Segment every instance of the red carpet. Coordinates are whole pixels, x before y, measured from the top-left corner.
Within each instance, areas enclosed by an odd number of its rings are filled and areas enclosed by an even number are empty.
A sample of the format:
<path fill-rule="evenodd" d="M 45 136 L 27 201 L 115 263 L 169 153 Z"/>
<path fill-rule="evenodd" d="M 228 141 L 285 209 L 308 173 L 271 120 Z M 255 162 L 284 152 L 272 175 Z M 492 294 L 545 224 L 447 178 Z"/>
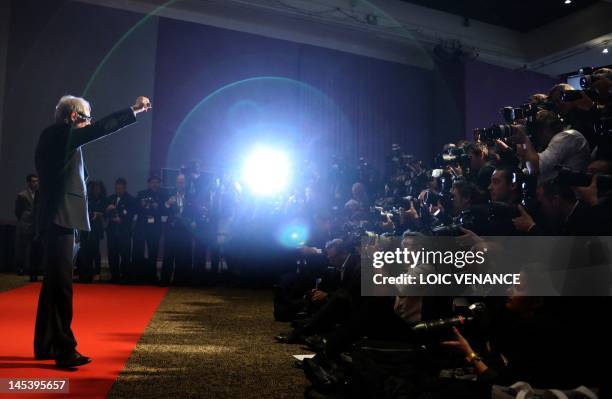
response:
<path fill-rule="evenodd" d="M 0 378 L 69 378 L 70 394 L 0 394 L 0 397 L 36 398 L 51 397 L 76 398 L 101 398 L 106 396 L 168 289 L 144 286 L 92 285 L 75 284 L 73 297 L 74 309 L 72 328 L 78 343 L 77 350 L 93 359 L 92 363 L 81 367 L 75 371 L 59 370 L 54 367 L 54 361 L 36 361 L 33 356 L 33 334 L 37 301 L 41 283 L 33 283 L 26 286 L 0 293 Z"/>

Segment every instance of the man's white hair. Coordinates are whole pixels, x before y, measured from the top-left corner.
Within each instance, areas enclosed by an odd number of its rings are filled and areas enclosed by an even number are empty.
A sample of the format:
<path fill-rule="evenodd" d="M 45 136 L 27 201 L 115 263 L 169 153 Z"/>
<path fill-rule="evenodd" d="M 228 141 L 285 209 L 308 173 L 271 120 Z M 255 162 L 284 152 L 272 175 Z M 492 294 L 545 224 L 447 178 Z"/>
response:
<path fill-rule="evenodd" d="M 76 112 L 83 115 L 90 115 L 91 107 L 88 101 L 83 98 L 70 95 L 66 95 L 61 97 L 56 107 L 55 112 L 55 122 L 65 122 L 70 116 L 72 112 Z"/>

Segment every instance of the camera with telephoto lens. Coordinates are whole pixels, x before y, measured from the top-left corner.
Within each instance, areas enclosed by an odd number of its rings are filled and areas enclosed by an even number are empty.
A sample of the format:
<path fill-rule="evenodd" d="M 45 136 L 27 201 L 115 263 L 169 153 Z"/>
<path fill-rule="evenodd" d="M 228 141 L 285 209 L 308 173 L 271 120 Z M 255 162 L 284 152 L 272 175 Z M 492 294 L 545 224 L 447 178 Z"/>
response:
<path fill-rule="evenodd" d="M 475 223 L 475 216 L 470 209 L 461 212 L 459 216 L 453 218 L 450 224 L 443 224 L 435 226 L 431 228 L 431 234 L 434 236 L 448 236 L 455 237 L 464 234 L 461 228 L 472 230 Z"/>
<path fill-rule="evenodd" d="M 505 140 L 512 136 L 512 129 L 511 125 L 507 124 L 495 124 L 487 128 L 478 128 L 474 129 L 474 140 L 477 141 L 487 142 L 489 143 L 494 142 L 499 139 L 500 140 Z"/>
<path fill-rule="evenodd" d="M 558 182 L 563 186 L 586 187 L 590 185 L 594 176 L 596 176 L 597 189 L 605 191 L 612 189 L 612 175 L 600 174 L 594 174 L 585 172 L 575 171 L 565 167 L 557 166 L 558 176 Z"/>
<path fill-rule="evenodd" d="M 595 100 L 597 96 L 595 90 L 585 89 L 583 90 L 567 90 L 560 93 L 560 100 L 563 102 L 570 102 L 578 100 L 582 98 L 583 94 L 590 98 L 590 99 Z"/>
<path fill-rule="evenodd" d="M 469 167 L 470 161 L 470 156 L 463 147 L 450 146 L 447 150 L 437 155 L 434 161 L 436 165 L 441 168 L 444 168 L 448 166 L 460 166 L 464 169 Z"/>
<path fill-rule="evenodd" d="M 535 122 L 538 111 L 545 109 L 552 109 L 552 104 L 547 102 L 538 105 L 531 103 L 527 103 L 523 104 L 519 107 L 507 106 L 502 108 L 500 112 L 504 119 L 505 124 L 495 124 L 487 128 L 480 128 L 474 129 L 474 140 L 491 143 L 499 139 L 505 141 L 511 137 L 513 133 L 512 125 L 516 124 L 518 128 L 522 125 L 525 129 L 529 138 L 535 134 Z"/>
<path fill-rule="evenodd" d="M 412 331 L 419 334 L 434 334 L 448 331 L 453 327 L 458 327 L 473 324 L 478 324 L 486 321 L 488 317 L 486 304 L 480 302 L 476 302 L 468 306 L 465 312 L 454 316 L 427 321 L 418 322 L 411 327 Z"/>
<path fill-rule="evenodd" d="M 537 113 L 543 107 L 539 107 L 535 104 L 531 103 L 525 103 L 519 107 L 515 107 L 509 106 L 503 107 L 500 111 L 504 119 L 508 123 L 514 123 L 518 120 L 524 120 L 531 121 L 535 120 Z"/>

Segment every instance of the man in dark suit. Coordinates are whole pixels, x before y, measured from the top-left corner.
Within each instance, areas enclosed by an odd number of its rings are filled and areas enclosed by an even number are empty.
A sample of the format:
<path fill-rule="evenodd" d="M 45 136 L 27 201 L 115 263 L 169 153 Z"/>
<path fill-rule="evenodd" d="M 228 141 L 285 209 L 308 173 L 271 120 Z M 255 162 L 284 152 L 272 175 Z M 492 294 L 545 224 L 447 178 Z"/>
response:
<path fill-rule="evenodd" d="M 136 114 L 150 109 L 150 101 L 145 97 L 138 97 L 134 105 L 93 123 L 89 103 L 84 99 L 71 96 L 65 96 L 60 99 L 55 112 L 55 124 L 45 129 L 41 134 L 35 153 L 36 170 L 39 176 L 39 192 L 35 205 L 35 234 L 41 237 L 43 244 L 43 257 L 44 277 L 38 304 L 34 342 L 34 351 L 37 359 L 55 359 L 57 367 L 65 368 L 75 367 L 88 363 L 92 360 L 76 351 L 77 343 L 71 330 L 72 312 L 72 276 L 74 256 L 75 230 L 90 231 L 88 212 L 85 170 L 82 157 L 81 146 L 106 136 L 136 121 Z"/>
<path fill-rule="evenodd" d="M 138 214 L 134 230 L 133 256 L 135 272 L 136 276 L 139 280 L 151 283 L 157 283 L 157 262 L 159 246 L 162 233 L 162 220 L 163 212 L 162 207 L 167 198 L 166 190 L 161 187 L 161 179 L 157 176 L 153 176 L 148 179 L 148 189 L 140 191 L 137 196 L 138 210 Z M 145 243 L 146 245 L 147 256 L 145 259 Z"/>
<path fill-rule="evenodd" d="M 168 218 L 165 225 L 164 240 L 164 253 L 162 266 L 160 283 L 164 286 L 169 284 L 174 270 L 174 277 L 173 282 L 178 285 L 188 283 L 192 275 L 192 243 L 193 231 L 195 226 L 194 217 L 193 200 L 194 196 L 186 193 L 186 178 L 184 174 L 179 174 L 176 179 L 176 187 L 171 196 L 165 201 L 163 209 L 165 214 Z"/>
<path fill-rule="evenodd" d="M 106 212 L 106 218 L 108 222 L 107 231 L 108 261 L 111 273 L 111 282 L 115 283 L 119 282 L 123 279 L 127 279 L 127 275 L 130 263 L 131 255 L 131 245 L 132 223 L 135 210 L 135 198 L 127 192 L 127 184 L 126 180 L 122 178 L 118 178 L 115 183 L 115 193 L 108 198 Z"/>
<path fill-rule="evenodd" d="M 15 245 L 15 258 L 17 271 L 19 275 L 23 275 L 24 271 L 29 271 L 31 282 L 37 279 L 37 274 L 38 265 L 32 262 L 32 246 L 34 235 L 33 227 L 34 217 L 33 206 L 35 197 L 38 190 L 38 177 L 34 174 L 29 174 L 26 178 L 27 188 L 18 194 L 15 203 L 15 214 L 17 218 Z"/>

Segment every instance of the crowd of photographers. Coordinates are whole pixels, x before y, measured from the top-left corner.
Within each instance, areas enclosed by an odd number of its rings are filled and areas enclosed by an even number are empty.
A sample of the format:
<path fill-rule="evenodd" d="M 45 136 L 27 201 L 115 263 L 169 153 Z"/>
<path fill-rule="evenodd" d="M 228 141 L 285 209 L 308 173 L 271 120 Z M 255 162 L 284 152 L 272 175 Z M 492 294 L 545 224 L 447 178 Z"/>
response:
<path fill-rule="evenodd" d="M 529 390 L 529 397 L 554 397 L 552 391 L 531 391 L 529 387 L 565 389 L 568 397 L 582 398 L 611 395 L 605 373 L 610 345 L 605 333 L 610 282 L 609 270 L 598 276 L 597 287 L 581 287 L 595 297 L 545 297 L 529 295 L 528 286 L 511 288 L 507 297 L 366 297 L 361 295 L 361 236 L 399 236 L 404 247 L 421 236 L 456 236 L 468 244 L 483 236 L 609 236 L 612 229 L 612 70 L 584 71 L 579 91 L 566 84 L 555 85 L 548 94 L 532 94 L 523 106 L 502 108 L 504 124 L 474 130 L 474 139 L 445 145 L 430 169 L 394 144 L 384 176 L 379 177 L 362 161 L 357 169 L 335 166 L 331 169 L 342 178 L 332 179 L 329 204 L 310 209 L 306 200 L 298 212 L 311 213 L 315 230 L 307 244 L 299 248 L 295 270 L 283 275 L 275 288 L 275 318 L 290 323 L 291 328 L 275 337 L 279 343 L 307 345 L 317 355 L 297 362 L 312 385 L 306 390 L 306 398 L 358 397 L 371 398 L 468 398 L 515 397 L 522 390 Z M 349 201 L 338 195 L 347 181 L 353 182 Z"/>

